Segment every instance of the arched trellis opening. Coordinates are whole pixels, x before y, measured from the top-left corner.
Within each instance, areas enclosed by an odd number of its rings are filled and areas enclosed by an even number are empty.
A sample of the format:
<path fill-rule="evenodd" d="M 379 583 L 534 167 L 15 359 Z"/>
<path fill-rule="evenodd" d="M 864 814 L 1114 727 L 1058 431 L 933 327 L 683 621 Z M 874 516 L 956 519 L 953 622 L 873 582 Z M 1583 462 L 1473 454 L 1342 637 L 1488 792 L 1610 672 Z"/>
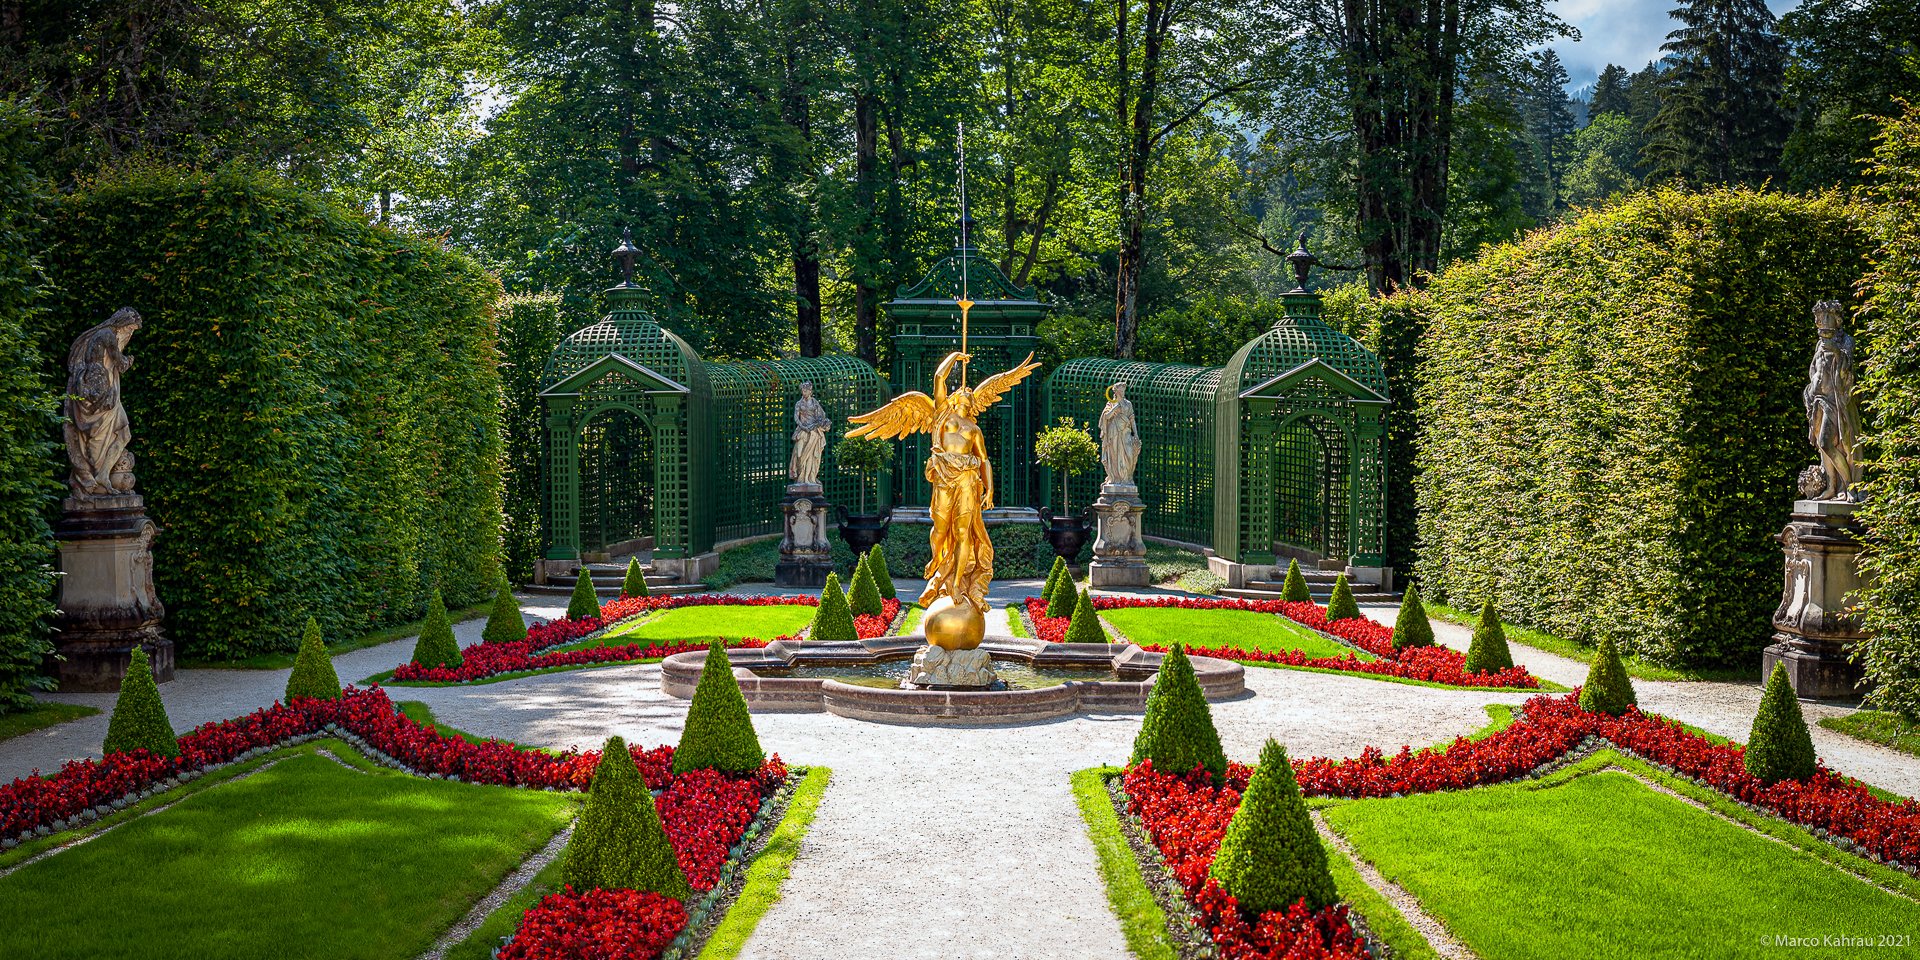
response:
<path fill-rule="evenodd" d="M 610 404 L 581 418 L 584 423 L 579 441 L 580 548 L 590 553 L 653 537 L 655 475 L 652 439 L 645 413 L 628 404 Z"/>

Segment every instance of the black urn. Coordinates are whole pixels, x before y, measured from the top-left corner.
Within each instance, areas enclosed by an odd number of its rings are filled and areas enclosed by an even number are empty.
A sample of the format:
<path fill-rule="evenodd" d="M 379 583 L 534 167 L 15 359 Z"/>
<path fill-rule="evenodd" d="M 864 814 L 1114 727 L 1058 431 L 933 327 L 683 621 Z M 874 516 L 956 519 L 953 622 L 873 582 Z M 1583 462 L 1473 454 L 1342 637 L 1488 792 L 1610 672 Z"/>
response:
<path fill-rule="evenodd" d="M 843 509 L 839 524 L 840 537 L 856 555 L 863 555 L 886 537 L 890 525 L 891 511 L 867 515 L 849 513 Z"/>
<path fill-rule="evenodd" d="M 1053 514 L 1049 508 L 1041 508 L 1041 514 L 1045 527 L 1043 533 L 1056 555 L 1073 564 L 1092 533 L 1090 518 L 1085 514 Z"/>

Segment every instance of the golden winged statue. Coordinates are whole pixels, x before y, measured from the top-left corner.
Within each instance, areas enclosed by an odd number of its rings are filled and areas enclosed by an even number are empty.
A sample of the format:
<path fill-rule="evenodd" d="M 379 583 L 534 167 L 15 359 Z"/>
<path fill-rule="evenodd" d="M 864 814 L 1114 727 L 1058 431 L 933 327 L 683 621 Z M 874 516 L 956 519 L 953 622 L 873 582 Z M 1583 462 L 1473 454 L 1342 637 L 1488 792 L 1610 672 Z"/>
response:
<path fill-rule="evenodd" d="M 877 410 L 849 419 L 858 426 L 846 435 L 896 439 L 924 431 L 932 436 L 932 448 L 924 471 L 931 488 L 931 558 L 924 571 L 927 587 L 917 602 L 929 608 L 927 633 L 931 642 L 949 649 L 968 649 L 979 644 L 979 635 L 941 637 L 933 619 L 937 612 L 928 602 L 944 596 L 952 606 L 967 605 L 983 632 L 987 590 L 992 576 L 994 555 L 984 522 L 984 511 L 994 508 L 993 475 L 977 417 L 1040 367 L 1030 355 L 1016 367 L 989 377 L 971 389 L 966 385 L 965 364 L 972 358 L 961 351 L 948 354 L 936 369 L 932 396 L 915 391 L 902 394 Z M 949 394 L 946 383 L 956 364 L 961 366 L 960 385 Z"/>

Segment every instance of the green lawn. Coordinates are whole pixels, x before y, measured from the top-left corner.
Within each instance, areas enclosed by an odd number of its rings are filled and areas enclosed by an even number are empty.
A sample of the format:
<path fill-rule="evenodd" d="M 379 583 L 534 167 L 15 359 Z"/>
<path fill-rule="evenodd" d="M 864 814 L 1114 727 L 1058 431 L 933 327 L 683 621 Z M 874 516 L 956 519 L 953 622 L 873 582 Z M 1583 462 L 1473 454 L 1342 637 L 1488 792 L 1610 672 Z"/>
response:
<path fill-rule="evenodd" d="M 100 713 L 99 708 L 48 701 L 38 701 L 31 709 L 10 713 L 0 714 L 0 741 L 83 717 Z"/>
<path fill-rule="evenodd" d="M 1269 652 L 1297 650 L 1311 658 L 1342 657 L 1351 653 L 1363 660 L 1374 660 L 1373 656 L 1336 643 L 1306 628 L 1276 615 L 1242 610 L 1190 610 L 1170 608 L 1123 608 L 1103 611 L 1103 617 L 1133 642 L 1144 645 L 1181 643 L 1191 647 L 1232 647 Z"/>
<path fill-rule="evenodd" d="M 1862 951 L 1775 946 L 1772 937 L 1920 933 L 1920 903 L 1889 893 L 1807 854 L 1659 793 L 1623 772 L 1595 772 L 1547 787 L 1531 783 L 1329 805 L 1323 815 L 1384 875 L 1404 887 L 1484 960 L 1535 958 L 1759 957 L 1857 955 Z"/>
<path fill-rule="evenodd" d="M 158 813 L 131 820 L 117 829 L 0 878 L 0 956 L 46 958 L 396 958 L 415 958 L 509 872 L 571 819 L 578 799 L 569 795 L 419 779 L 395 773 L 351 770 L 305 751 L 243 781 L 213 785 Z"/>
<path fill-rule="evenodd" d="M 288 649 L 278 652 L 260 654 L 237 660 L 202 660 L 190 657 L 179 658 L 176 665 L 182 668 L 248 669 L 269 670 L 291 668 L 296 656 L 299 637 L 298 632 L 288 635 L 285 641 Z M 424 622 L 417 620 L 383 627 L 345 640 L 328 643 L 328 655 L 336 657 L 342 654 L 418 635 Z M 477 605 L 449 610 L 450 623 L 457 624 L 487 616 L 491 610 L 491 600 Z"/>
<path fill-rule="evenodd" d="M 703 642 L 717 636 L 729 641 L 745 638 L 768 640 L 798 633 L 813 620 L 815 607 L 792 605 L 758 606 L 715 606 L 679 607 L 617 628 L 595 639 L 556 648 L 560 650 L 583 649 L 608 646 Z"/>
<path fill-rule="evenodd" d="M 1725 682 L 1761 682 L 1757 664 L 1731 667 L 1676 668 L 1651 662 L 1629 654 L 1622 656 L 1622 662 L 1630 676 L 1636 679 L 1673 681 L 1678 680 L 1701 680 Z M 1532 628 L 1503 623 L 1503 630 L 1510 642 L 1591 664 L 1596 649 L 1591 645 L 1567 639 Z M 1464 610 L 1429 601 L 1424 604 L 1430 618 L 1472 628 L 1478 623 L 1478 610 Z"/>
<path fill-rule="evenodd" d="M 1920 756 L 1920 725 L 1910 722 L 1891 712 L 1862 710 L 1845 716 L 1823 718 L 1818 721 L 1820 726 L 1840 732 L 1856 738 L 1888 747 L 1910 755 Z"/>

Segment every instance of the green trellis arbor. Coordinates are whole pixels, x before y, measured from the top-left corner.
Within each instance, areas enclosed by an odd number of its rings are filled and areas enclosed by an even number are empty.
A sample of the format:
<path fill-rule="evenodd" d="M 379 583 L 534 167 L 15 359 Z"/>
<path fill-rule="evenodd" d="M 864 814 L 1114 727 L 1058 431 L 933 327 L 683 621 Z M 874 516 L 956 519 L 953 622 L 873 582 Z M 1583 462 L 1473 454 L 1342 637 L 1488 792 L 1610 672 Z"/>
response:
<path fill-rule="evenodd" d="M 1057 368 L 1047 383 L 1047 417 L 1068 416 L 1083 422 L 1097 421 L 1109 383 L 1126 382 L 1143 444 L 1135 475 L 1149 508 L 1148 533 L 1210 547 L 1227 560 L 1248 562 L 1269 552 L 1306 558 L 1342 559 L 1354 567 L 1380 567 L 1383 552 L 1385 378 L 1377 356 L 1321 321 L 1320 295 L 1298 289 L 1283 296 L 1285 316 L 1272 328 L 1240 348 L 1224 368 L 1079 358 Z M 1096 493 L 1099 476 L 1077 478 L 1075 498 L 1084 503 Z"/>
<path fill-rule="evenodd" d="M 541 384 L 547 407 L 548 560 L 571 561 L 620 543 L 652 535 L 656 561 L 690 558 L 710 551 L 716 542 L 779 532 L 783 518 L 777 504 L 786 486 L 793 410 L 801 383 L 808 381 L 840 430 L 848 416 L 878 406 L 888 394 L 884 383 L 867 363 L 845 356 L 725 363 L 705 362 L 684 340 L 659 325 L 643 308 L 644 292 L 628 280 L 608 291 L 608 315 L 564 339 L 550 355 Z M 829 502 L 850 504 L 857 496 L 857 480 L 835 469 L 829 452 L 820 474 Z"/>

